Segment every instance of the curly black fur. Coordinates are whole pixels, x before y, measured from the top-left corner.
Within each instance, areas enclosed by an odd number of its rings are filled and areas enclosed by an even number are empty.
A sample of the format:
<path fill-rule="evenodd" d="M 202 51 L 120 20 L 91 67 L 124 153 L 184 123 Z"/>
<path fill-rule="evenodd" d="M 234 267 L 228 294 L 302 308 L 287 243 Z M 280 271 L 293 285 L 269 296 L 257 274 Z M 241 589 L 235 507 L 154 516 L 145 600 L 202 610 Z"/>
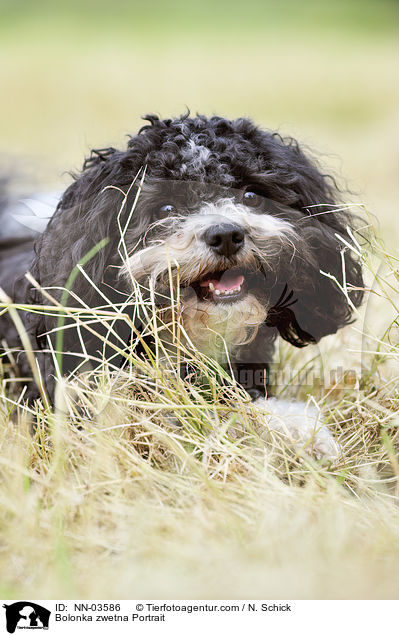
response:
<path fill-rule="evenodd" d="M 163 120 L 154 115 L 146 115 L 147 125 L 143 126 L 137 135 L 130 137 L 126 150 L 111 148 L 94 150 L 63 195 L 46 230 L 36 243 L 34 255 L 30 242 L 2 248 L 0 255 L 1 271 L 0 284 L 16 302 L 43 303 L 43 297 L 20 277 L 28 268 L 41 287 L 54 287 L 53 295 L 59 298 L 71 271 L 90 249 L 106 237 L 110 240 L 85 266 L 85 270 L 95 285 L 117 303 L 127 289 L 119 275 L 120 260 L 117 248 L 120 239 L 117 218 L 123 198 L 120 191 L 127 192 L 135 176 L 145 165 L 147 182 L 156 189 L 157 183 L 195 183 L 238 191 L 249 187 L 284 210 L 283 217 L 295 225 L 303 245 L 300 259 L 281 261 L 267 292 L 273 306 L 255 340 L 237 360 L 237 366 L 266 363 L 271 360 L 260 360 L 263 351 L 268 352 L 277 332 L 292 345 L 301 346 L 319 341 L 325 335 L 334 333 L 351 320 L 352 309 L 335 282 L 320 274 L 320 269 L 342 281 L 341 245 L 334 234 L 345 234 L 347 225 L 353 227 L 354 219 L 338 210 L 339 193 L 333 179 L 321 173 L 315 162 L 308 158 L 296 141 L 261 129 L 244 117 L 231 121 L 221 117 L 190 116 Z M 41 363 L 46 383 L 52 393 L 53 366 L 47 348 L 46 332 L 54 326 L 54 321 L 45 316 L 32 314 L 24 316 L 35 350 L 42 350 Z M 360 306 L 363 283 L 360 265 L 349 250 L 345 252 L 346 275 L 352 306 Z M 129 228 L 129 249 L 140 241 L 153 220 L 144 196 L 142 206 L 140 200 Z M 76 280 L 72 291 L 91 307 L 104 304 L 94 287 L 81 274 Z M 0 336 L 11 346 L 18 346 L 18 338 L 10 320 L 4 315 L 0 320 Z M 187 161 L 187 149 L 191 143 L 209 150 L 203 161 Z M 132 187 L 120 216 L 122 226 L 126 223 L 137 189 Z M 75 350 L 77 337 L 69 333 L 65 342 L 70 352 Z M 99 346 L 88 333 L 87 348 L 95 351 Z M 123 331 L 122 336 L 129 347 L 129 334 Z"/>

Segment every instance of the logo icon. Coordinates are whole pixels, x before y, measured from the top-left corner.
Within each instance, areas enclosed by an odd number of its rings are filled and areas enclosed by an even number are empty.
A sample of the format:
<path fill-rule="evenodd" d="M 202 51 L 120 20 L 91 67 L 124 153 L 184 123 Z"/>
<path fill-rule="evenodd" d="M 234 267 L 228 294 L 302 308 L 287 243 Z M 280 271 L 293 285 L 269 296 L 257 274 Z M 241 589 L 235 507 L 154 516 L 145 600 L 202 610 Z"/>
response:
<path fill-rule="evenodd" d="M 37 604 L 30 601 L 20 601 L 9 605 L 5 604 L 3 606 L 6 611 L 6 627 L 8 632 L 13 634 L 17 628 L 20 629 L 48 629 L 49 620 L 51 612 L 47 609 Z"/>

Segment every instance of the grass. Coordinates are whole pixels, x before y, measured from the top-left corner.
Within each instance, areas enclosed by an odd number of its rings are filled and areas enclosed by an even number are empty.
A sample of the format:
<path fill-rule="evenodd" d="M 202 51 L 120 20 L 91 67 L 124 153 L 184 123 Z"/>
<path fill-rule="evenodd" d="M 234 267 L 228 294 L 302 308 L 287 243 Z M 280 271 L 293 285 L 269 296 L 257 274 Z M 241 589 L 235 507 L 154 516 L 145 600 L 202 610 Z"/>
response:
<path fill-rule="evenodd" d="M 372 255 L 360 253 L 370 281 L 370 296 L 377 300 L 377 309 L 369 306 L 359 321 L 305 355 L 287 346 L 280 349 L 279 365 L 325 378 L 309 387 L 295 375 L 275 388 L 278 393 L 317 402 L 345 455 L 335 463 L 315 460 L 310 447 L 296 449 L 284 434 L 269 432 L 260 413 L 231 379 L 221 386 L 218 366 L 181 344 L 180 358 L 194 361 L 202 369 L 203 385 L 181 380 L 175 371 L 163 372 L 158 359 L 167 356 L 159 334 L 165 329 L 182 330 L 177 314 L 170 325 L 163 324 L 150 302 L 144 301 L 137 286 L 135 296 L 157 341 L 157 354 L 145 361 L 128 351 L 123 371 L 100 357 L 91 372 L 73 373 L 57 393 L 54 410 L 38 400 L 34 409 L 23 402 L 22 382 L 13 374 L 12 356 L 3 359 L 4 376 L 0 401 L 0 567 L 2 574 L 0 595 L 5 598 L 252 598 L 396 598 L 399 587 L 399 432 L 397 379 L 399 352 L 397 345 L 398 291 L 397 263 L 377 240 Z M 84 328 L 93 328 L 92 319 L 107 320 L 111 333 L 116 318 L 133 325 L 123 306 L 81 311 L 71 306 L 64 311 Z M 338 359 L 343 368 L 355 371 L 330 380 Z M 59 312 L 47 291 L 48 305 L 37 310 Z M 24 309 L 2 302 L 9 311 Z"/>

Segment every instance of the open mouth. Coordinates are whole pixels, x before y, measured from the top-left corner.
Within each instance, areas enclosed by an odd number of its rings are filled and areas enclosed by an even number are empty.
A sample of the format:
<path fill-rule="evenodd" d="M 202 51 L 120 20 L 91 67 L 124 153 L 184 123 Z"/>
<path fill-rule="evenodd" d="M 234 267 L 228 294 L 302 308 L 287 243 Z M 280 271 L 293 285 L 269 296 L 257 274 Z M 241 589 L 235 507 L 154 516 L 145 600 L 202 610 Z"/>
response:
<path fill-rule="evenodd" d="M 247 293 L 248 288 L 244 271 L 236 268 L 214 272 L 206 274 L 203 278 L 190 284 L 195 290 L 200 300 L 219 303 L 234 302 L 244 297 Z"/>

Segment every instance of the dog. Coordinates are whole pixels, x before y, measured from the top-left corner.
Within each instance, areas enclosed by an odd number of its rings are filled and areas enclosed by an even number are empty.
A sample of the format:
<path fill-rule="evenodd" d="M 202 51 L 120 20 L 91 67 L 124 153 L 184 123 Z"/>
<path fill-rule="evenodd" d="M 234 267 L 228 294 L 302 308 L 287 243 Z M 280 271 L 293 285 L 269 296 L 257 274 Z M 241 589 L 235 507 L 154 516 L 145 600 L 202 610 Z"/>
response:
<path fill-rule="evenodd" d="M 261 129 L 250 120 L 186 115 L 163 120 L 152 114 L 143 118 L 147 123 L 128 142 L 126 150 L 111 148 L 93 150 L 82 169 L 61 197 L 55 211 L 36 244 L 30 236 L 2 242 L 0 286 L 16 304 L 50 304 L 39 288 L 49 291 L 59 303 L 67 285 L 74 302 L 90 308 L 104 305 L 105 296 L 110 304 L 120 307 L 130 295 L 140 293 L 158 308 L 166 325 L 173 319 L 171 305 L 177 303 L 186 346 L 207 356 L 229 371 L 268 416 L 268 426 L 289 432 L 292 438 L 304 443 L 313 433 L 319 455 L 337 455 L 337 447 L 315 408 L 270 397 L 268 373 L 278 335 L 296 348 L 314 343 L 351 322 L 353 309 L 360 306 L 363 295 L 362 268 L 355 255 L 338 238 L 355 225 L 355 218 L 339 206 L 340 193 L 332 177 L 326 176 L 294 139 Z M 54 393 L 54 363 L 49 351 L 49 333 L 54 340 L 55 317 L 45 314 L 26 312 L 23 318 L 41 370 L 41 376 L 50 396 Z M 63 349 L 68 352 L 62 372 L 77 366 L 83 342 L 74 329 L 65 329 Z M 0 317 L 0 340 L 10 348 L 21 349 L 18 333 L 8 313 Z M 99 325 L 95 336 L 91 330 L 84 334 L 84 350 L 98 352 L 103 325 Z M 132 348 L 132 332 L 124 326 L 118 328 L 117 339 Z M 145 320 L 135 306 L 134 322 L 142 333 Z M 171 349 L 173 342 L 167 329 L 161 336 Z M 22 373 L 29 374 L 25 358 L 19 356 Z M 37 386 L 30 385 L 29 398 L 37 398 Z M 77 273 L 70 288 L 71 273 Z M 134 345 L 142 347 L 144 337 Z M 33 278 L 23 277 L 28 270 Z"/>

